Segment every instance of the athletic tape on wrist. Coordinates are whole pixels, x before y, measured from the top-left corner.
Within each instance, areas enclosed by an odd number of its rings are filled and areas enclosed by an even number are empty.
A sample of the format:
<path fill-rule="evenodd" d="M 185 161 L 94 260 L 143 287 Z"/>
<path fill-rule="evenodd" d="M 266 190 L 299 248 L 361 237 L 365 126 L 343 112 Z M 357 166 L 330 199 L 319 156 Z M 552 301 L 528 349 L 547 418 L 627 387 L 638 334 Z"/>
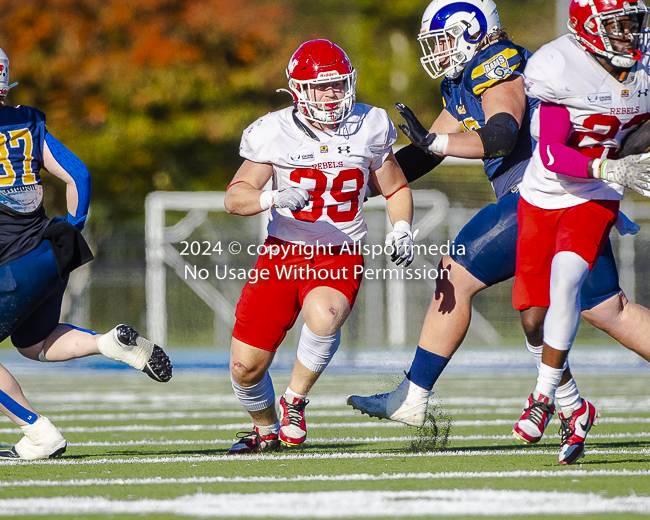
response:
<path fill-rule="evenodd" d="M 262 209 L 265 210 L 269 209 L 273 204 L 273 192 L 271 191 L 263 191 L 261 195 L 260 196 L 259 202 Z"/>
<path fill-rule="evenodd" d="M 428 148 L 431 152 L 439 154 L 444 155 L 445 152 L 448 145 L 449 137 L 447 134 L 442 134 L 437 136 Z"/>
<path fill-rule="evenodd" d="M 602 179 L 602 174 L 601 169 L 602 167 L 605 163 L 606 162 L 600 159 L 595 159 L 592 165 L 592 177 L 595 179 Z"/>

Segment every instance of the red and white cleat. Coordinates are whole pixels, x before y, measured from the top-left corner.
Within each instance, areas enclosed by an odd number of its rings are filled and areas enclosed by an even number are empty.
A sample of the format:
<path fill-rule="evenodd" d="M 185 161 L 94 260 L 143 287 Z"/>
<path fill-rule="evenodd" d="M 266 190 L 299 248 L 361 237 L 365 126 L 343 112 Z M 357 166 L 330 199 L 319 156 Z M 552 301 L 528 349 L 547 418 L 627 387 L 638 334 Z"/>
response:
<path fill-rule="evenodd" d="M 279 406 L 279 414 L 280 426 L 279 439 L 282 444 L 288 447 L 295 447 L 300 445 L 306 440 L 307 430 L 304 415 L 304 410 L 309 401 L 307 399 L 303 399 L 296 397 L 290 397 L 288 399 L 284 396 L 280 399 Z"/>
<path fill-rule="evenodd" d="M 582 405 L 578 410 L 574 411 L 572 409 L 562 410 L 559 415 L 561 423 L 560 429 L 561 441 L 561 448 L 559 456 L 559 465 L 565 465 L 572 464 L 584 456 L 585 448 L 585 439 L 592 426 L 597 424 L 596 419 L 600 415 L 592 404 L 585 399 L 582 399 Z"/>
<path fill-rule="evenodd" d="M 239 432 L 237 436 L 239 440 L 228 450 L 227 455 L 236 455 L 275 451 L 279 446 L 278 434 L 260 435 L 258 427 L 254 427 L 253 431 L 249 432 Z"/>
<path fill-rule="evenodd" d="M 540 441 L 544 433 L 545 429 L 555 412 L 555 408 L 548 397 L 540 393 L 537 399 L 531 394 L 520 418 L 514 427 L 512 433 L 514 437 L 521 440 L 526 443 L 532 444 Z"/>

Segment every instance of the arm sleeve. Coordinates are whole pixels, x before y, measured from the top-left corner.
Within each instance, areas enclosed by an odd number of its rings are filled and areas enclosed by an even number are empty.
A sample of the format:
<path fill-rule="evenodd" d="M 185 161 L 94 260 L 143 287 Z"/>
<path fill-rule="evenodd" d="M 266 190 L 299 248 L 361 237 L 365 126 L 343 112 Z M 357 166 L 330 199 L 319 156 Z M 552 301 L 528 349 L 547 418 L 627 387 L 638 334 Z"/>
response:
<path fill-rule="evenodd" d="M 62 144 L 50 133 L 46 131 L 45 140 L 52 155 L 56 161 L 70 176 L 73 180 L 77 193 L 78 201 L 77 208 L 74 215 L 68 214 L 67 220 L 81 230 L 84 226 L 88 213 L 90 200 L 91 186 L 91 176 L 85 164 Z"/>
<path fill-rule="evenodd" d="M 420 148 L 410 144 L 397 151 L 395 155 L 398 162 L 409 184 L 423 176 L 440 164 L 445 158 L 437 155 L 429 155 Z"/>
<path fill-rule="evenodd" d="M 571 131 L 570 113 L 565 106 L 544 102 L 540 106 L 539 116 L 540 120 L 539 141 L 540 155 L 543 165 L 549 170 L 556 173 L 575 177 L 588 178 L 588 166 L 591 159 L 566 145 Z"/>

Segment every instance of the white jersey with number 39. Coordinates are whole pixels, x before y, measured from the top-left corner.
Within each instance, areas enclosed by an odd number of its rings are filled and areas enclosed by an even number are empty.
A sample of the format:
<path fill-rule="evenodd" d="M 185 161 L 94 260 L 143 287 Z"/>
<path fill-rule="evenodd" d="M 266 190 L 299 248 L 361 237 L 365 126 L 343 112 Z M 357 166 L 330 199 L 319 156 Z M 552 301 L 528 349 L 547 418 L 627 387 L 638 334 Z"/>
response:
<path fill-rule="evenodd" d="M 307 206 L 296 213 L 286 208 L 272 208 L 268 231 L 269 235 L 291 243 L 314 245 L 339 245 L 366 238 L 367 227 L 361 210 L 370 172 L 379 169 L 389 154 L 397 136 L 395 128 L 384 109 L 357 103 L 352 114 L 334 131 L 324 132 L 308 127 L 319 140 L 310 137 L 295 121 L 290 108 L 270 113 L 258 119 L 243 132 L 239 155 L 250 161 L 273 165 L 273 190 L 299 186 L 308 191 L 311 197 Z M 307 126 L 307 121 L 296 114 L 303 125 Z"/>
<path fill-rule="evenodd" d="M 616 158 L 621 140 L 650 115 L 649 55 L 645 55 L 624 81 L 620 82 L 606 71 L 571 35 L 565 35 L 541 47 L 528 62 L 524 75 L 527 96 L 563 106 L 569 111 L 572 127 L 566 145 L 591 158 Z M 545 209 L 556 209 L 574 206 L 590 200 L 619 200 L 623 198 L 625 188 L 619 185 L 596 179 L 579 178 L 555 173 L 546 168 L 541 160 L 539 146 L 533 154 L 520 187 L 521 195 L 530 203 Z M 539 141 L 539 111 L 536 112 L 531 123 L 531 134 Z"/>

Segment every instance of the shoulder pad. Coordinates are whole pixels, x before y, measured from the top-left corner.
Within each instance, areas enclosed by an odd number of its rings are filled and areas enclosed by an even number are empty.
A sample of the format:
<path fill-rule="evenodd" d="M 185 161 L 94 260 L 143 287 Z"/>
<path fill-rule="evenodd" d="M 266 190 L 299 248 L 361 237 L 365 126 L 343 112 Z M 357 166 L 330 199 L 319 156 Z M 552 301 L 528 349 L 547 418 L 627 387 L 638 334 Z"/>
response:
<path fill-rule="evenodd" d="M 274 139 L 280 134 L 281 130 L 280 112 L 273 112 L 265 115 L 259 118 L 246 128 L 243 132 L 239 150 L 241 156 L 252 161 L 263 163 L 270 162 L 270 158 L 266 157 L 268 154 L 269 143 L 273 143 Z"/>
<path fill-rule="evenodd" d="M 524 72 L 525 89 L 527 96 L 539 99 L 543 101 L 554 102 L 558 99 L 556 94 L 558 83 L 558 79 L 561 78 L 565 70 L 566 62 L 564 55 L 554 46 L 548 44 L 543 46 L 529 59 Z"/>
<path fill-rule="evenodd" d="M 387 147 L 393 145 L 397 138 L 397 133 L 395 127 L 386 110 L 374 106 L 356 103 L 353 115 L 350 117 L 349 122 L 354 125 L 362 122 L 365 129 L 364 133 L 368 136 L 368 142 L 371 147 Z M 362 117 L 358 120 L 351 119 L 357 114 Z"/>
<path fill-rule="evenodd" d="M 471 70 L 468 69 L 469 75 L 469 86 L 474 94 L 478 96 L 495 84 L 506 79 L 514 74 L 519 76 L 523 71 L 523 63 L 525 66 L 525 58 L 520 51 L 512 42 L 506 41 L 498 41 L 481 50 L 470 63 Z"/>
<path fill-rule="evenodd" d="M 20 112 L 25 115 L 26 119 L 37 121 L 41 121 L 46 122 L 46 117 L 45 113 L 35 108 L 23 105 L 17 105 L 15 108 Z"/>

